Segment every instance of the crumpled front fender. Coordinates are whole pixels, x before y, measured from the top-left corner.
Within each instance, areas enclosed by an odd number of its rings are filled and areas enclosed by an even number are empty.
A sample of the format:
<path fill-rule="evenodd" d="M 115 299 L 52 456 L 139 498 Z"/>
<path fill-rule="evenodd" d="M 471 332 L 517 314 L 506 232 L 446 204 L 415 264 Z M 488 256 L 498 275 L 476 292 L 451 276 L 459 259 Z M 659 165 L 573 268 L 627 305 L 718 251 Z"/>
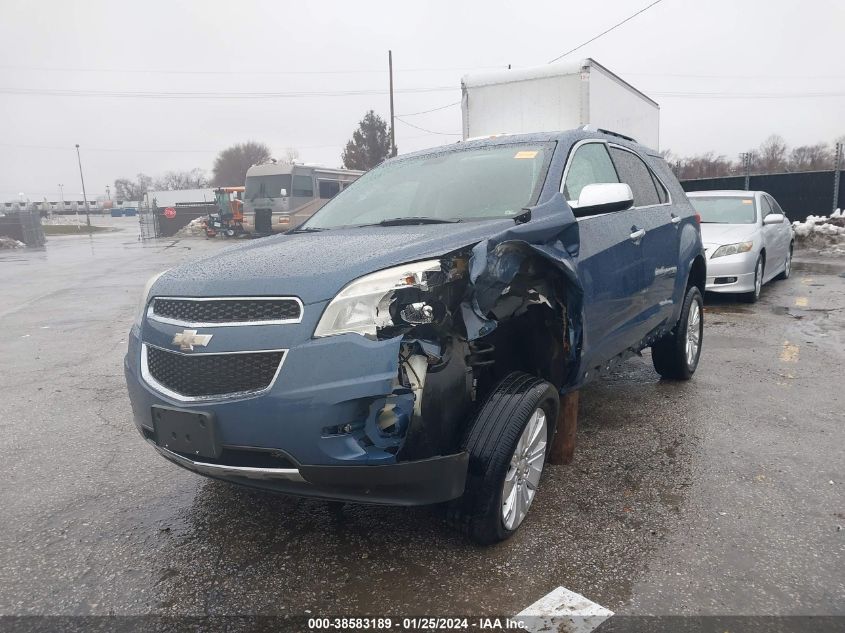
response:
<path fill-rule="evenodd" d="M 489 315 L 492 308 L 520 271 L 525 261 L 533 257 L 548 263 L 560 276 L 566 289 L 566 296 L 562 298 L 567 308 L 568 328 L 571 367 L 576 368 L 581 348 L 583 312 L 583 289 L 576 265 L 580 240 L 577 220 L 562 194 L 556 193 L 548 202 L 528 209 L 532 221 L 516 225 L 476 244 L 472 251 L 469 268 L 470 290 L 461 307 L 468 340 L 474 340 L 490 334 L 496 327 L 497 321 Z"/>

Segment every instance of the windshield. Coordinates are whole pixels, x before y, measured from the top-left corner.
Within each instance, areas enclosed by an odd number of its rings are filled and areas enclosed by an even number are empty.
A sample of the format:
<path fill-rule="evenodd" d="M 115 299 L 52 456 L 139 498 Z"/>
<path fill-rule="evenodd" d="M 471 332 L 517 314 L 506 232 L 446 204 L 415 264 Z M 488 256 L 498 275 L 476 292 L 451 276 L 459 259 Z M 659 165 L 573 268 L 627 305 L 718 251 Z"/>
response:
<path fill-rule="evenodd" d="M 323 229 L 354 225 L 367 225 L 408 218 L 435 221 L 454 221 L 508 218 L 519 215 L 524 207 L 534 204 L 539 195 L 553 150 L 554 143 L 519 143 L 455 151 L 409 158 L 387 163 L 370 171 L 328 203 L 306 223 L 305 228 Z"/>
<path fill-rule="evenodd" d="M 753 197 L 734 197 L 715 196 L 711 197 L 693 197 L 689 198 L 693 206 L 700 216 L 702 223 L 743 224 L 754 224 L 756 220 L 756 213 Z"/>
<path fill-rule="evenodd" d="M 291 174 L 279 174 L 275 175 L 250 176 L 246 178 L 245 189 L 245 196 L 248 201 L 257 198 L 275 198 L 280 197 L 280 190 L 285 189 L 290 195 L 291 187 Z"/>

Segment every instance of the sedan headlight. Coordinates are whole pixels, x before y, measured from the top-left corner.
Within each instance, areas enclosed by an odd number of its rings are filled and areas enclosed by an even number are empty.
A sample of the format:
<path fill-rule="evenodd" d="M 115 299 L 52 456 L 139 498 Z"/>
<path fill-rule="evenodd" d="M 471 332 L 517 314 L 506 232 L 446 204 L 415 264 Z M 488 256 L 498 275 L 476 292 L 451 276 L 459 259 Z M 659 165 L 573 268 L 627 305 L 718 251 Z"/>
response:
<path fill-rule="evenodd" d="M 428 274 L 441 272 L 440 260 L 429 260 L 390 268 L 364 276 L 352 282 L 340 291 L 326 308 L 314 332 L 314 337 L 322 337 L 346 333 L 354 333 L 375 337 L 378 329 L 394 325 L 389 310 L 390 303 L 396 291 L 411 288 L 426 290 L 428 286 Z"/>
<path fill-rule="evenodd" d="M 743 242 L 725 245 L 721 246 L 715 251 L 711 257 L 711 259 L 719 257 L 738 254 L 750 251 L 753 246 L 753 242 L 747 241 L 748 242 Z"/>
<path fill-rule="evenodd" d="M 136 317 L 134 323 L 135 326 L 140 327 L 142 322 L 145 309 L 149 300 L 149 296 L 153 285 L 167 270 L 166 270 L 152 276 L 146 283 L 141 296 L 139 305 L 136 312 Z"/>

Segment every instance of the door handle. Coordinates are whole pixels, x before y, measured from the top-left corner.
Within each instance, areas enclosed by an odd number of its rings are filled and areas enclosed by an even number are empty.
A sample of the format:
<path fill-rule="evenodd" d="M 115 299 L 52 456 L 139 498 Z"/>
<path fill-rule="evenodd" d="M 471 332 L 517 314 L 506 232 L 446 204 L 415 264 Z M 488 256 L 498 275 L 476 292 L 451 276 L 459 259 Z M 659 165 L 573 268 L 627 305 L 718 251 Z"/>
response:
<path fill-rule="evenodd" d="M 681 217 L 673 213 L 671 215 L 671 223 L 672 223 L 676 225 L 680 223 L 681 219 Z"/>
<path fill-rule="evenodd" d="M 639 229 L 634 231 L 630 234 L 630 238 L 633 242 L 638 243 L 644 237 L 646 233 L 646 229 Z"/>

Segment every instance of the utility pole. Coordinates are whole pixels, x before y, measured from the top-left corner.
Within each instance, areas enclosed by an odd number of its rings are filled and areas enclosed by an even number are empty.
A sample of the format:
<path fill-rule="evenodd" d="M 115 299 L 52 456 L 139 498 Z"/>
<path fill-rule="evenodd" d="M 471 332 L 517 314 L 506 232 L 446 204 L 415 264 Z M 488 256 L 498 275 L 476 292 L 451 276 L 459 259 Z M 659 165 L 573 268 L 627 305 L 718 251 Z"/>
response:
<path fill-rule="evenodd" d="M 390 131 L 391 153 L 391 157 L 395 157 L 397 154 L 397 150 L 395 140 L 395 127 L 394 104 L 393 68 L 392 55 L 392 50 L 389 50 L 389 75 L 390 97 Z"/>
<path fill-rule="evenodd" d="M 79 144 L 75 145 L 77 153 L 80 176 L 82 187 L 83 198 L 85 206 L 86 222 L 90 233 L 90 225 L 89 207 L 85 190 L 84 180 L 83 175 L 81 163 L 81 159 L 79 149 Z"/>
<path fill-rule="evenodd" d="M 106 191 L 108 200 L 111 200 L 110 193 L 110 189 L 109 185 L 106 185 L 105 189 Z"/>
<path fill-rule="evenodd" d="M 839 207 L 838 202 L 839 198 L 840 176 L 841 176 L 843 152 L 843 143 L 837 143 L 835 147 L 834 174 L 834 189 L 832 211 L 834 211 Z"/>
<path fill-rule="evenodd" d="M 59 183 L 58 186 L 60 189 L 60 193 L 61 207 L 63 211 L 65 206 L 64 202 L 63 189 L 64 185 L 61 183 Z"/>
<path fill-rule="evenodd" d="M 744 152 L 739 155 L 743 163 L 745 177 L 744 186 L 744 190 L 747 191 L 750 189 L 750 178 L 751 164 L 753 152 Z"/>

